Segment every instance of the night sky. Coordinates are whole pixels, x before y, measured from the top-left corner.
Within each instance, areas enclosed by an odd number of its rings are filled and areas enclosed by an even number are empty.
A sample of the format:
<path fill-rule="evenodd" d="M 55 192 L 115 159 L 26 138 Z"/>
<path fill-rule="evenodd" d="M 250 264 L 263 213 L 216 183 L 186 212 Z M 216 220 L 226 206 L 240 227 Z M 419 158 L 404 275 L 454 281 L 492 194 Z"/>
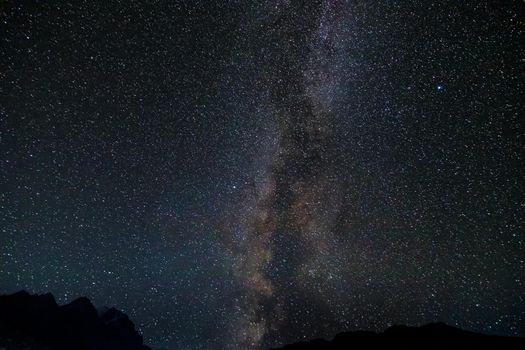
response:
<path fill-rule="evenodd" d="M 363 0 L 171 1 L 3 1 L 0 9 L 0 294 L 25 289 L 34 293 L 52 292 L 61 304 L 86 295 L 98 306 L 112 305 L 128 313 L 153 349 L 257 349 L 359 329 L 381 331 L 392 324 L 418 325 L 437 320 L 478 332 L 525 336 L 525 190 L 523 153 L 525 5 L 522 1 L 367 1 Z"/>

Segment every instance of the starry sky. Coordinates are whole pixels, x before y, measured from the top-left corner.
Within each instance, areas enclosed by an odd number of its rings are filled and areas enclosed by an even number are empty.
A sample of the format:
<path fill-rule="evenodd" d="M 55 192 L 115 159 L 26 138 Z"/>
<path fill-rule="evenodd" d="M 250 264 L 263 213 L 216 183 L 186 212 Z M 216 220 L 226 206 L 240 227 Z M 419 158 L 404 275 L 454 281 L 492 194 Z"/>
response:
<path fill-rule="evenodd" d="M 525 335 L 525 210 L 523 166 L 524 62 L 524 5 L 522 1 L 368 1 L 364 0 L 168 1 L 69 1 L 3 0 L 0 9 L 0 294 L 25 289 L 35 293 L 52 292 L 61 304 L 86 295 L 98 306 L 112 305 L 128 313 L 154 350 L 189 349 L 260 349 L 315 337 L 330 337 L 341 331 L 363 329 L 381 331 L 392 324 L 418 325 L 438 320 L 470 330 L 507 335 Z"/>

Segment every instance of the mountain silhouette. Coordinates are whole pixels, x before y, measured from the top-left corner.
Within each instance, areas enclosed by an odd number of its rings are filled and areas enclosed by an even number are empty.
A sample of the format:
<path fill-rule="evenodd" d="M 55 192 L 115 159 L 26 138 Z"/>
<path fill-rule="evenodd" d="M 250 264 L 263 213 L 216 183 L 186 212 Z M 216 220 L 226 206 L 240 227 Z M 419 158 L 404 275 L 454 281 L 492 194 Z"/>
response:
<path fill-rule="evenodd" d="M 135 329 L 134 325 L 125 314 L 113 308 L 106 308 L 98 312 L 88 298 L 81 297 L 66 305 L 59 306 L 51 294 L 32 295 L 23 290 L 12 295 L 0 295 L 0 349 L 13 350 L 25 349 L 38 350 L 63 350 L 67 349 L 90 350 L 150 350 L 150 348 L 144 345 L 142 337 Z"/>
<path fill-rule="evenodd" d="M 89 299 L 81 297 L 66 305 L 59 306 L 51 294 L 31 295 L 24 290 L 10 295 L 0 295 L 0 349 L 13 350 L 152 350 L 143 344 L 143 339 L 128 316 L 114 308 L 104 308 L 97 311 Z M 463 330 L 440 323 L 434 323 L 419 327 L 394 326 L 381 333 L 362 331 L 346 332 L 336 335 L 333 340 L 316 339 L 306 342 L 301 342 L 283 346 L 280 350 L 358 350 L 371 349 L 438 350 L 475 349 L 520 350 L 525 349 L 525 338 L 508 337 L 482 334 Z"/>
<path fill-rule="evenodd" d="M 463 330 L 441 323 L 432 323 L 421 327 L 393 326 L 382 333 L 363 331 L 346 332 L 336 335 L 332 341 L 317 339 L 305 342 L 300 342 L 284 346 L 278 350 L 319 350 L 323 349 L 330 350 L 401 349 L 406 350 L 464 350 L 469 349 L 484 350 L 488 349 L 511 350 L 525 349 L 525 338 L 499 336 L 482 334 Z"/>

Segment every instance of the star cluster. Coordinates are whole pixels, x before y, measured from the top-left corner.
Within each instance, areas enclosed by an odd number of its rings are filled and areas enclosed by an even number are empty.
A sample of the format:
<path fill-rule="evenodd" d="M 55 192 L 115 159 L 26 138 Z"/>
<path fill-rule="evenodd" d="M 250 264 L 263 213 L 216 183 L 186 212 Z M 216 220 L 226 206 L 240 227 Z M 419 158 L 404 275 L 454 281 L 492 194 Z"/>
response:
<path fill-rule="evenodd" d="M 522 77 L 523 3 L 515 2 L 288 0 L 258 1 L 71 1 L 67 2 L 7 1 L 0 4 L 0 230 L 0 292 L 52 292 L 61 303 L 86 295 L 98 306 L 113 305 L 130 315 L 153 349 L 260 349 L 355 329 L 382 330 L 394 323 L 416 325 L 438 320 L 470 330 L 507 335 L 525 335 L 525 280 L 523 149 L 523 82 Z"/>

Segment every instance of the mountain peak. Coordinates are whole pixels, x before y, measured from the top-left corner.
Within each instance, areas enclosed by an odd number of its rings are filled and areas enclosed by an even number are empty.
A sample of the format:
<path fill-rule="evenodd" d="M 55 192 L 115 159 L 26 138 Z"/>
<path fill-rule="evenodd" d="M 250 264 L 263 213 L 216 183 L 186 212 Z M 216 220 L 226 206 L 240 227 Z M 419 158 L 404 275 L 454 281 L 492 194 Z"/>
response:
<path fill-rule="evenodd" d="M 61 306 L 57 304 L 52 294 L 32 295 L 25 291 L 21 291 L 13 294 L 0 296 L 0 349 L 7 344 L 13 345 L 17 348 L 60 350 L 71 349 L 94 350 L 148 350 L 149 348 L 143 344 L 142 336 L 135 330 L 135 326 L 126 315 L 114 308 L 107 309 L 101 316 L 88 298 L 81 297 L 68 304 Z"/>

